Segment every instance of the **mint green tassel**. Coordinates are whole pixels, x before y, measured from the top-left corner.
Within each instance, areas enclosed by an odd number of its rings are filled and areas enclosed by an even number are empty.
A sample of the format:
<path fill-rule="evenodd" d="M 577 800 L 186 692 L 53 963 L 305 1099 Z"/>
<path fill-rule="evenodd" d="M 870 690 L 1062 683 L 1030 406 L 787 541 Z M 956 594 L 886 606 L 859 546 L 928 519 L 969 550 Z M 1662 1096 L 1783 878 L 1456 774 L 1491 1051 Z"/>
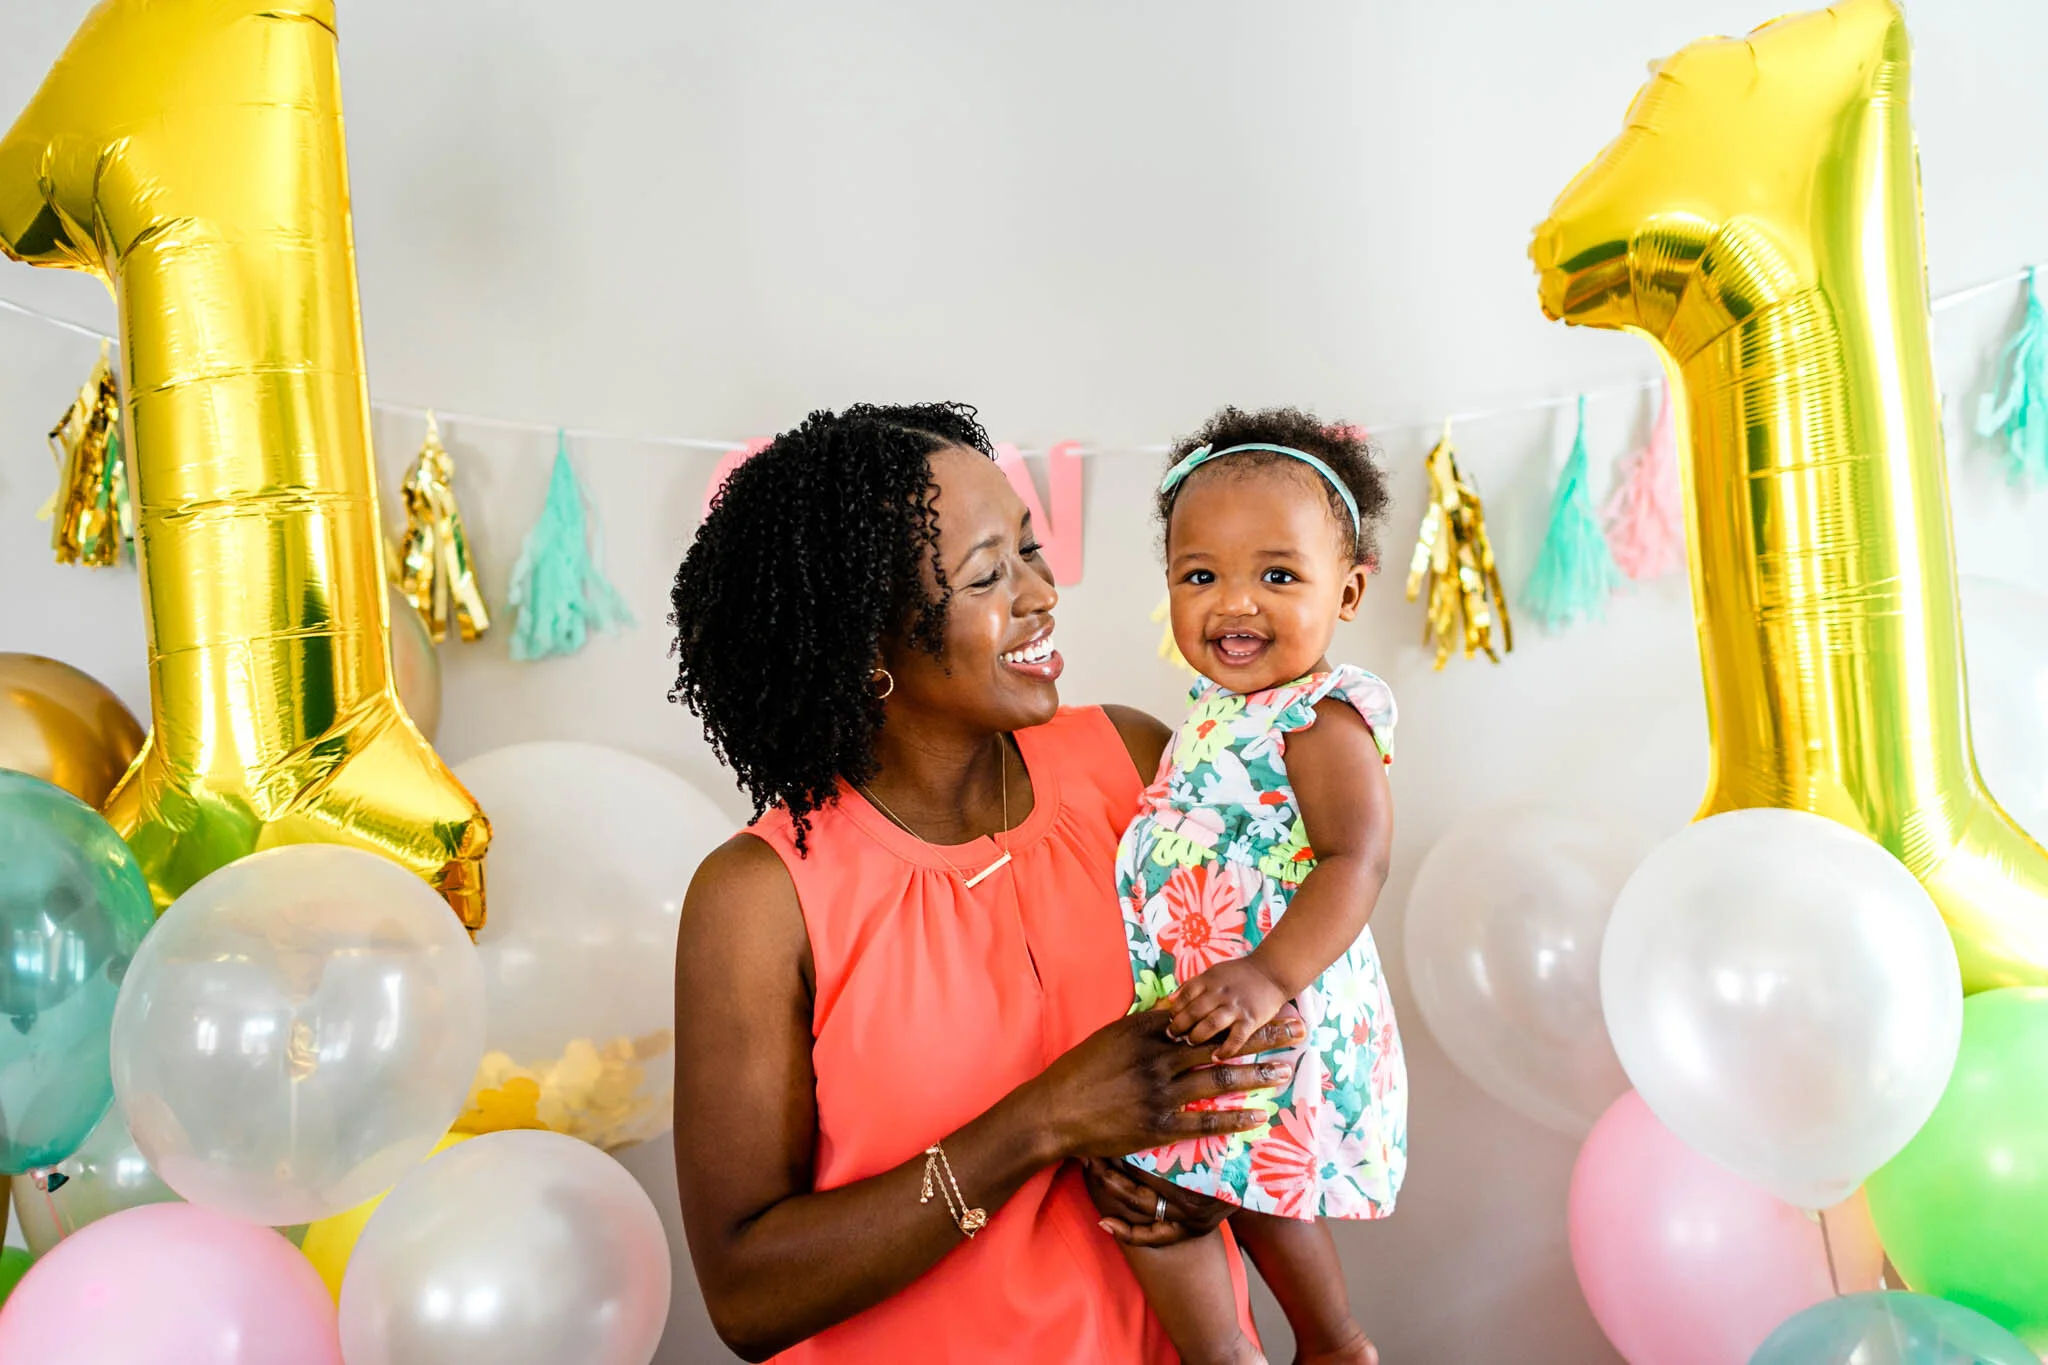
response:
<path fill-rule="evenodd" d="M 2002 436 L 2009 476 L 2013 484 L 2028 484 L 2048 478 L 2048 321 L 2036 282 L 2033 266 L 2025 271 L 2027 293 L 2023 321 L 2000 355 L 1999 367 L 2004 379 L 2002 398 L 1995 391 L 1981 396 L 1976 430 L 1980 437 Z"/>
<path fill-rule="evenodd" d="M 561 432 L 547 496 L 539 521 L 527 536 L 514 570 L 508 600 L 518 611 L 510 643 L 511 658 L 521 661 L 574 654 L 585 645 L 589 632 L 634 624 L 621 596 L 596 567 L 592 551 L 594 532 L 586 526 L 585 496 L 569 460 L 566 434 Z"/>
<path fill-rule="evenodd" d="M 1544 628 L 1554 631 L 1581 619 L 1604 616 L 1605 601 L 1620 584 L 1621 576 L 1596 518 L 1587 485 L 1585 397 L 1578 399 L 1578 425 L 1572 449 L 1554 492 L 1549 524 L 1536 564 L 1523 593 L 1524 607 Z"/>

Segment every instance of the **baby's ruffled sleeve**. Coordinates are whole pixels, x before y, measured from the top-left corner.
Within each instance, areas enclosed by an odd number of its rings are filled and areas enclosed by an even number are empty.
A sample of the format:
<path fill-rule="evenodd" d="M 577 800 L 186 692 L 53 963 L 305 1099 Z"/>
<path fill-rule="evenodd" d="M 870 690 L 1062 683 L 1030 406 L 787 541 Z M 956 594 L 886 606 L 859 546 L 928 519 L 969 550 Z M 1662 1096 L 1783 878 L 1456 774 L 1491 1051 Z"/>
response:
<path fill-rule="evenodd" d="M 1392 761 L 1397 709 L 1391 688 L 1376 675 L 1354 665 L 1344 664 L 1308 681 L 1276 716 L 1274 727 L 1286 733 L 1312 728 L 1315 722 L 1315 705 L 1328 698 L 1336 697 L 1352 705 L 1367 723 L 1382 757 L 1388 764 Z"/>

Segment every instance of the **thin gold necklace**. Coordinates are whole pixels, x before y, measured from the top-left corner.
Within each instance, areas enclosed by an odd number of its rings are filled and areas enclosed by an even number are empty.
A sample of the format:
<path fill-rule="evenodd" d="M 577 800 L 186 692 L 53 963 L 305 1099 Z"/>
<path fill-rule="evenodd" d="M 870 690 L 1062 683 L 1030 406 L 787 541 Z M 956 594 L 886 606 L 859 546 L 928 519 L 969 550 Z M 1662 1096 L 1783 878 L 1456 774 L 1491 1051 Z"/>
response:
<path fill-rule="evenodd" d="M 1007 807 L 1007 739 L 999 737 L 999 781 L 1001 790 L 1003 837 L 1000 841 L 1001 856 L 982 870 L 970 876 L 947 856 L 941 847 L 924 838 L 892 810 L 863 783 L 856 784 L 858 791 L 893 823 L 913 838 L 931 848 L 962 880 L 965 889 L 972 889 L 1013 860 L 1008 840 L 1009 826 Z"/>

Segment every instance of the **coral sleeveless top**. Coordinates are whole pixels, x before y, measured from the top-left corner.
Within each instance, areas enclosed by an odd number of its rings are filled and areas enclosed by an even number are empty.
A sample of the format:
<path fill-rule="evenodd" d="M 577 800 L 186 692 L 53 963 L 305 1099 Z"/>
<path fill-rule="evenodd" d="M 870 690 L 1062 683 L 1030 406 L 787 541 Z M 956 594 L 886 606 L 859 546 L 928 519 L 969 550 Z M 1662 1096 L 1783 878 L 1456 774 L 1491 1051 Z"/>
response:
<path fill-rule="evenodd" d="M 969 891 L 962 883 L 1002 855 L 995 839 L 939 849 L 906 834 L 851 790 L 812 818 L 807 857 L 798 858 L 787 814 L 771 810 L 751 830 L 779 853 L 795 884 L 816 968 L 813 1043 L 818 1131 L 814 1187 L 837 1188 L 895 1167 L 989 1108 L 1096 1029 L 1126 1013 L 1133 992 L 1113 869 L 1118 840 L 1137 810 L 1142 783 L 1111 720 L 1098 708 L 1063 709 L 1050 724 L 1015 735 L 1035 792 L 1033 810 L 1007 837 L 1013 861 Z M 1140 1293 L 1114 1240 L 1101 1231 L 1077 1167 L 1069 1163 L 1038 1173 L 991 1216 L 988 1225 L 894 1297 L 776 1357 L 793 1365 L 926 1365 L 937 1361 L 1028 1365 L 1170 1365 L 1176 1354 Z M 1230 1262 L 1241 1314 L 1249 1324 L 1242 1267 L 1233 1246 Z"/>

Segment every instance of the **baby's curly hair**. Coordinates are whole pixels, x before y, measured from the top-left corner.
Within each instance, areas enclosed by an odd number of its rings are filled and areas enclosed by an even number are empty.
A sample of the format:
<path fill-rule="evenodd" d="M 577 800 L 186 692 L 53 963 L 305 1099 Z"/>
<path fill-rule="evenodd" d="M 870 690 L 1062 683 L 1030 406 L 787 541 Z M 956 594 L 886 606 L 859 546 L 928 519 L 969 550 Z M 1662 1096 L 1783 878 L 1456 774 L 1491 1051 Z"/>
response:
<path fill-rule="evenodd" d="M 1167 463 L 1169 468 L 1204 444 L 1219 450 L 1246 443 L 1261 443 L 1296 448 L 1321 460 L 1341 479 L 1357 503 L 1360 524 L 1353 545 L 1353 562 L 1378 567 L 1377 532 L 1391 502 L 1385 475 L 1365 437 L 1358 428 L 1326 423 L 1304 409 L 1283 407 L 1248 412 L 1233 406 L 1220 409 L 1197 431 L 1176 443 Z M 1231 456 L 1219 465 L 1204 465 L 1188 478 L 1192 480 L 1218 469 L 1240 471 L 1282 466 L 1305 467 L 1289 457 L 1268 452 L 1248 452 Z M 1317 475 L 1341 531 L 1350 532 L 1352 519 L 1339 494 Z M 1188 485 L 1185 481 L 1158 496 L 1156 509 L 1163 536 L 1178 496 Z"/>
<path fill-rule="evenodd" d="M 950 588 L 938 560 L 931 455 L 954 445 L 993 458 L 992 446 L 971 405 L 946 403 L 902 406 L 855 405 L 841 412 L 817 411 L 739 466 L 724 484 L 677 571 L 671 596 L 677 676 L 669 695 L 702 720 L 708 741 L 753 803 L 756 817 L 779 803 L 793 816 L 798 850 L 804 850 L 810 814 L 835 799 L 840 781 L 864 782 L 875 774 L 874 739 L 884 713 L 870 680 L 884 640 L 894 635 L 935 656 L 941 652 Z M 928 567 L 937 582 L 937 595 L 927 592 L 922 572 Z"/>

